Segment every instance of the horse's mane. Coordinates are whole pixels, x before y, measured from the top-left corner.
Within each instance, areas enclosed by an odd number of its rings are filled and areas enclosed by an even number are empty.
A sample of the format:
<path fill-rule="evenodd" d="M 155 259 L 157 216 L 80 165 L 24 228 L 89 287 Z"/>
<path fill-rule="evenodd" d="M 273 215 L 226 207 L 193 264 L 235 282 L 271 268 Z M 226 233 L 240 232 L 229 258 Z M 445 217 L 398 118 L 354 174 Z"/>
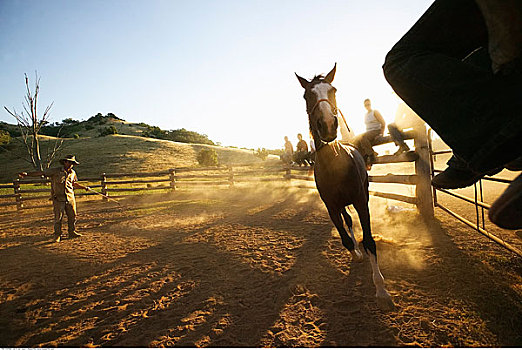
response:
<path fill-rule="evenodd" d="M 315 84 L 320 82 L 324 80 L 325 77 L 321 74 L 319 75 L 314 76 L 314 77 L 311 81 L 312 84 Z"/>

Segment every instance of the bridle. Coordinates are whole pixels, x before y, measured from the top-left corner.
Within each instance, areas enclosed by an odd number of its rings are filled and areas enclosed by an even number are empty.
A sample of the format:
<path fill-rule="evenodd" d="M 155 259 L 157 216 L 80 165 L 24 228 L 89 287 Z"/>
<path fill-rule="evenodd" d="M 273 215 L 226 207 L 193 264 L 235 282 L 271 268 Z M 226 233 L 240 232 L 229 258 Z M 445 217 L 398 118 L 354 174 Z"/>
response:
<path fill-rule="evenodd" d="M 314 105 L 310 111 L 308 113 L 310 117 L 321 102 L 326 102 L 331 106 L 334 116 L 338 117 L 337 116 L 337 114 L 338 108 L 331 103 L 328 99 L 319 99 Z"/>
<path fill-rule="evenodd" d="M 321 102 L 327 102 L 330 106 L 332 109 L 333 114 L 337 119 L 338 115 L 338 111 L 339 112 L 343 120 L 346 127 L 349 132 L 351 131 L 341 110 L 335 106 L 327 99 L 319 99 L 308 113 L 309 117 L 310 117 Z M 320 141 L 320 144 L 317 148 L 317 152 L 323 146 L 327 144 L 328 143 L 322 140 L 318 140 Z"/>

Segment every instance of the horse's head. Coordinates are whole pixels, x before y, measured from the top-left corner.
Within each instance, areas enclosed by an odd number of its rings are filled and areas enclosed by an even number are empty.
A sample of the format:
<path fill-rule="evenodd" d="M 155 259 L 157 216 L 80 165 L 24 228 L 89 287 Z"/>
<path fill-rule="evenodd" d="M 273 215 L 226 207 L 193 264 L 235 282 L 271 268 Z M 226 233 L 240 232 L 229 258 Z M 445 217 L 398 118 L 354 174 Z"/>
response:
<path fill-rule="evenodd" d="M 310 82 L 296 74 L 301 85 L 305 90 L 304 97 L 306 101 L 307 111 L 309 117 L 310 129 L 313 135 L 315 142 L 321 140 L 325 142 L 330 142 L 336 139 L 337 135 L 338 120 L 337 115 L 337 108 L 335 94 L 336 90 L 331 84 L 334 78 L 336 70 L 336 64 L 333 69 L 325 76 L 316 76 Z"/>

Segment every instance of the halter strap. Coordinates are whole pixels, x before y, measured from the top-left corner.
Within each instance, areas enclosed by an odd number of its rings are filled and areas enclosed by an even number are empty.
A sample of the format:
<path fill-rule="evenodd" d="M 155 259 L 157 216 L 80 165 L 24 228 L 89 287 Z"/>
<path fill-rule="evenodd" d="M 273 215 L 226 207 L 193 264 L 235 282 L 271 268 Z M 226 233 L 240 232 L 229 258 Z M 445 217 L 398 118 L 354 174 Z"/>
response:
<path fill-rule="evenodd" d="M 327 99 L 319 99 L 314 105 L 308 114 L 310 118 L 311 115 L 315 110 L 321 102 L 326 102 L 331 106 L 334 111 L 334 114 L 337 118 L 337 113 L 338 109 Z M 319 142 L 318 146 L 316 143 L 316 152 L 317 152 L 324 146 L 329 144 L 323 141 L 319 138 L 318 140 Z M 314 144 L 315 142 L 315 136 L 314 138 Z"/>
<path fill-rule="evenodd" d="M 334 114 L 337 114 L 337 108 L 334 106 L 332 104 L 328 99 L 319 99 L 312 108 L 308 114 L 311 115 L 315 110 L 318 106 L 320 102 L 326 102 L 333 108 L 335 112 Z"/>

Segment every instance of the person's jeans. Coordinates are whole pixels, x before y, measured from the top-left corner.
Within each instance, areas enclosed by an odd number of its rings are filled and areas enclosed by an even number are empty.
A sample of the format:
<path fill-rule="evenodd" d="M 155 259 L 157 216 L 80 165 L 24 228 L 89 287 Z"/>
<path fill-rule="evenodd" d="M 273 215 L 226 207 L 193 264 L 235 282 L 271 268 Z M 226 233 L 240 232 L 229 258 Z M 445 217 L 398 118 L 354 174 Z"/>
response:
<path fill-rule="evenodd" d="M 398 41 L 387 55 L 383 67 L 385 76 L 395 91 L 421 118 L 427 122 L 452 149 L 454 153 L 463 159 L 474 171 L 483 171 L 501 166 L 522 154 L 522 77 L 519 73 L 508 76 L 494 75 L 490 67 L 489 57 L 478 64 L 475 56 L 486 56 L 487 40 L 487 30 L 482 16 L 474 0 L 437 0 L 408 32 Z"/>
<path fill-rule="evenodd" d="M 382 135 L 380 130 L 372 130 L 356 136 L 353 141 L 354 145 L 365 160 L 367 164 L 371 163 L 375 157 L 376 153 L 373 148 L 374 143 L 377 137 Z"/>
<path fill-rule="evenodd" d="M 393 123 L 388 125 L 388 131 L 394 142 L 397 146 L 407 147 L 406 143 L 405 142 L 404 136 L 399 128 Z"/>

